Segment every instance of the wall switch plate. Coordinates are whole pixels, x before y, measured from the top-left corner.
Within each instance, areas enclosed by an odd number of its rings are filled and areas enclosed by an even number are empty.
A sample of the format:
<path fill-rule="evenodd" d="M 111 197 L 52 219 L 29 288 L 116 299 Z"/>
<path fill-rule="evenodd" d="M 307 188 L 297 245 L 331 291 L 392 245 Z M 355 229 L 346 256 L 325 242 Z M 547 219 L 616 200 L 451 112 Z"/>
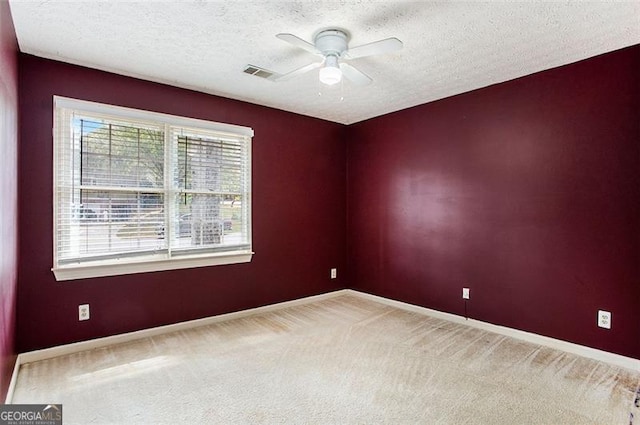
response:
<path fill-rule="evenodd" d="M 470 289 L 468 288 L 463 288 L 462 295 L 463 299 L 470 299 Z"/>
<path fill-rule="evenodd" d="M 599 327 L 607 329 L 611 329 L 611 312 L 606 311 L 602 310 L 598 310 L 598 318 L 597 323 Z"/>
<path fill-rule="evenodd" d="M 336 268 L 332 268 L 330 272 L 330 275 L 331 279 L 336 279 L 337 277 L 337 270 Z"/>
<path fill-rule="evenodd" d="M 90 313 L 89 304 L 81 304 L 83 305 L 79 305 L 78 309 L 79 317 L 79 321 L 83 321 L 91 319 L 90 318 Z"/>

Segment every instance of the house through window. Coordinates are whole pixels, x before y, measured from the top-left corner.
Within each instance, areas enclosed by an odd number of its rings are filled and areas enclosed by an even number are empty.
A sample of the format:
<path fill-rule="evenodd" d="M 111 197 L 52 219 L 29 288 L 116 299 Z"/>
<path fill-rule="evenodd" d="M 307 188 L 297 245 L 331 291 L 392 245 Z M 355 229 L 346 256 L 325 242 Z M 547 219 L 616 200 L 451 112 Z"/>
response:
<path fill-rule="evenodd" d="M 234 263 L 251 261 L 251 139 L 254 133 L 250 128 L 179 117 L 64 98 L 55 97 L 54 143 L 55 147 L 54 272 L 58 280 Z"/>

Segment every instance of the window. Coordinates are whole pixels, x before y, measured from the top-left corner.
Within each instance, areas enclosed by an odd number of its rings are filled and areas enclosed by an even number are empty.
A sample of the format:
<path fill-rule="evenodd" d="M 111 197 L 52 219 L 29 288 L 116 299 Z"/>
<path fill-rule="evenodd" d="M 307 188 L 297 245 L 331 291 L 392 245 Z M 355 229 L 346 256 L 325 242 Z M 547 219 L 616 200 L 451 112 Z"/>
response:
<path fill-rule="evenodd" d="M 62 280 L 234 263 L 249 262 L 251 258 L 251 141 L 253 130 L 248 128 L 69 99 L 55 96 L 54 101 L 54 258 L 53 271 L 57 280 Z"/>

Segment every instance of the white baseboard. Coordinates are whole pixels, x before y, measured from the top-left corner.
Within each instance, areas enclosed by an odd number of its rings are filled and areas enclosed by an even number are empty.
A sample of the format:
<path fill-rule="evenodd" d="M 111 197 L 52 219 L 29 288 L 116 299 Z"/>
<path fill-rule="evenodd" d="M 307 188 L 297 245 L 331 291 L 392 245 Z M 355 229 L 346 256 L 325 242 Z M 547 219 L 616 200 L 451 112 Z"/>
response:
<path fill-rule="evenodd" d="M 414 312 L 449 321 L 462 324 L 536 344 L 563 351 L 584 357 L 604 362 L 638 372 L 640 372 L 640 360 L 577 344 L 528 332 L 489 323 L 473 319 L 465 319 L 464 317 L 390 299 L 366 293 L 353 290 L 346 290 L 348 293 L 384 304 L 408 311 Z"/>
<path fill-rule="evenodd" d="M 21 364 L 20 359 L 20 353 L 16 358 L 11 378 L 6 396 L 5 400 L 5 404 L 10 404 L 12 400 L 15 387 L 17 380 L 19 369 Z"/>
<path fill-rule="evenodd" d="M 306 304 L 339 296 L 349 294 L 405 310 L 445 320 L 470 326 L 544 346 L 560 350 L 636 371 L 640 371 L 640 360 L 556 339 L 515 329 L 509 328 L 430 309 L 358 291 L 347 289 L 332 292 L 255 308 L 168 325 L 74 343 L 19 354 L 16 359 L 5 403 L 10 404 L 12 400 L 20 367 L 24 364 L 79 352 L 128 342 L 167 333 L 185 330 L 215 323 Z"/>

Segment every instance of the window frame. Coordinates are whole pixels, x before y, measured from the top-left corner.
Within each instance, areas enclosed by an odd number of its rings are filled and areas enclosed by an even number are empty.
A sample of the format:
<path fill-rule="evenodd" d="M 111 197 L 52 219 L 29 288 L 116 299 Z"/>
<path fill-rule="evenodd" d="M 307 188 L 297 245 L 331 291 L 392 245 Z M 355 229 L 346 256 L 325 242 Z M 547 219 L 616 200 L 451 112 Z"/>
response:
<path fill-rule="evenodd" d="M 53 96 L 53 103 L 53 215 L 53 265 L 51 269 L 55 277 L 59 281 L 160 271 L 250 262 L 254 253 L 252 249 L 252 198 L 251 185 L 252 175 L 251 166 L 253 129 L 247 127 L 136 109 L 58 96 Z M 58 202 L 58 173 L 61 166 L 59 155 L 59 144 L 64 142 L 63 129 L 58 128 L 58 112 L 60 108 L 70 109 L 89 114 L 93 114 L 131 121 L 152 122 L 165 125 L 165 140 L 170 136 L 167 131 L 170 127 L 182 127 L 229 134 L 245 139 L 246 145 L 246 192 L 247 224 L 248 249 L 199 253 L 169 257 L 147 256 L 143 255 L 119 258 L 60 264 L 58 257 L 58 216 L 61 212 Z M 165 160 L 165 182 L 162 192 L 166 198 L 170 192 L 169 177 L 171 170 L 167 170 L 168 165 Z"/>

